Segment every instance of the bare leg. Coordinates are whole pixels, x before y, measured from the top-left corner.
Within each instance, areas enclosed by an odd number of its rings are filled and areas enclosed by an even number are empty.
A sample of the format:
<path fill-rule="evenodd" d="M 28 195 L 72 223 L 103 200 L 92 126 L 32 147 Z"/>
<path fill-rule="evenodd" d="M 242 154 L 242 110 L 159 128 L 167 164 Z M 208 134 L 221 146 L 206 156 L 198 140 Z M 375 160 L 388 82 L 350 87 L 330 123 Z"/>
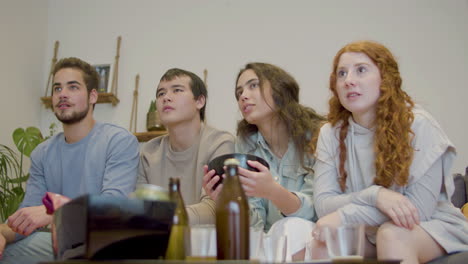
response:
<path fill-rule="evenodd" d="M 365 242 L 365 250 L 364 254 L 365 258 L 369 258 L 374 259 L 377 257 L 376 247 L 366 239 Z"/>
<path fill-rule="evenodd" d="M 403 260 L 402 264 L 419 263 L 425 263 L 435 258 L 446 254 L 445 250 L 427 233 L 420 226 L 416 226 L 411 230 L 399 227 L 390 222 L 387 222 L 380 227 L 377 233 L 377 255 L 379 259 L 391 259 L 400 258 Z"/>
<path fill-rule="evenodd" d="M 325 242 L 321 242 L 314 239 L 312 239 L 312 241 L 310 243 L 310 248 L 311 258 L 314 259 L 325 259 L 329 257 L 328 254 L 326 244 Z"/>
<path fill-rule="evenodd" d="M 292 261 L 303 261 L 305 258 L 305 250 L 306 252 L 305 248 L 301 250 L 300 250 L 292 255 Z"/>
<path fill-rule="evenodd" d="M 325 242 L 321 242 L 314 239 L 311 242 L 309 250 L 311 254 L 311 259 L 325 259 L 329 258 L 327 247 Z M 366 243 L 365 248 L 365 257 L 368 258 L 375 258 L 376 256 L 376 247 L 366 239 L 365 242 Z"/>

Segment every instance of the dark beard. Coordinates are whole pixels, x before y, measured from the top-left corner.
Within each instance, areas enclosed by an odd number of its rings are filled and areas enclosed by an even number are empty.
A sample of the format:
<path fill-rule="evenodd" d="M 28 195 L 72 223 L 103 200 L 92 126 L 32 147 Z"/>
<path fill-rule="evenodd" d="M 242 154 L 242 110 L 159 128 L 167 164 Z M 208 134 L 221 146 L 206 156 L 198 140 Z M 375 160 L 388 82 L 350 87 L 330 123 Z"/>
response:
<path fill-rule="evenodd" d="M 74 112 L 70 115 L 65 117 L 61 117 L 59 114 L 55 113 L 55 115 L 59 121 L 65 124 L 74 124 L 79 122 L 85 118 L 89 110 L 89 104 L 88 106 L 84 111 L 80 112 Z"/>

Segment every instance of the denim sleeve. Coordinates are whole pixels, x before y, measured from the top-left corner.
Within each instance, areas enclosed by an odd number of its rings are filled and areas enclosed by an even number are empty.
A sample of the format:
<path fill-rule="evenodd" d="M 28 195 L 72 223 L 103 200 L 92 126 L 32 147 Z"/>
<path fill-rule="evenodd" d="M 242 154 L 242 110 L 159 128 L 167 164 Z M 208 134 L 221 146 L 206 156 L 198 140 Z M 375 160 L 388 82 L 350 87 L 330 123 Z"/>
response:
<path fill-rule="evenodd" d="M 291 192 L 296 195 L 300 200 L 301 204 L 300 208 L 295 212 L 287 216 L 291 216 L 298 217 L 316 222 L 317 218 L 314 207 L 313 196 L 313 182 L 312 175 L 313 174 L 309 173 L 304 176 L 303 181 L 302 187 L 296 191 Z"/>
<path fill-rule="evenodd" d="M 266 221 L 266 211 L 267 205 L 265 201 L 265 199 L 257 197 L 249 197 L 250 217 L 250 226 L 255 228 L 262 229 L 264 228 Z"/>

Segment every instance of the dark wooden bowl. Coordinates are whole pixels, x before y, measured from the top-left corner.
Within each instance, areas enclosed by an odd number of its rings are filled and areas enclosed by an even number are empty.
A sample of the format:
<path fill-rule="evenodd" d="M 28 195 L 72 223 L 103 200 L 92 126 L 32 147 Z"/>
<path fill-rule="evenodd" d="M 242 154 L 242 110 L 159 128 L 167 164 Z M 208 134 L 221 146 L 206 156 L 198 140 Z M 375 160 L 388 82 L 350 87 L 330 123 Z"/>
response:
<path fill-rule="evenodd" d="M 257 156 L 249 154 L 233 153 L 230 154 L 227 154 L 219 156 L 210 161 L 208 165 L 208 171 L 212 170 L 213 168 L 216 172 L 215 176 L 216 175 L 220 176 L 220 180 L 213 186 L 213 189 L 216 189 L 217 186 L 222 183 L 223 178 L 221 177 L 224 173 L 224 161 L 227 159 L 233 158 L 238 160 L 239 162 L 239 167 L 241 167 L 247 169 L 251 171 L 257 171 L 258 173 L 258 170 L 252 167 L 247 164 L 247 160 L 256 161 L 258 161 L 269 169 L 269 164 L 263 159 Z"/>

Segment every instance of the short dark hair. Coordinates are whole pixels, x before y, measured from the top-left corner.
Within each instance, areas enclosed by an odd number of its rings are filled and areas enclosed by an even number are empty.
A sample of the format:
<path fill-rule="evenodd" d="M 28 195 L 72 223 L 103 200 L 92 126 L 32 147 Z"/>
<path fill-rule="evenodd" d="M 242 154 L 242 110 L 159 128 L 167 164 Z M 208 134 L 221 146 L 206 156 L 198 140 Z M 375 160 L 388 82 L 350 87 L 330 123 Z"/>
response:
<path fill-rule="evenodd" d="M 79 70 L 82 72 L 83 78 L 87 88 L 88 94 L 94 89 L 97 90 L 99 80 L 99 76 L 95 68 L 88 63 L 78 58 L 74 57 L 64 58 L 59 60 L 55 65 L 52 72 L 53 76 L 60 70 L 66 68 L 71 68 Z M 52 91 L 53 94 L 53 88 Z"/>
<path fill-rule="evenodd" d="M 160 81 L 170 81 L 178 77 L 186 76 L 190 78 L 190 82 L 189 84 L 193 94 L 195 100 L 198 100 L 200 96 L 205 96 L 205 104 L 200 110 L 200 117 L 201 121 L 204 121 L 205 117 L 206 101 L 208 96 L 207 93 L 207 89 L 204 82 L 195 74 L 189 71 L 177 68 L 173 68 L 168 70 L 167 70 L 165 74 L 161 77 Z"/>

